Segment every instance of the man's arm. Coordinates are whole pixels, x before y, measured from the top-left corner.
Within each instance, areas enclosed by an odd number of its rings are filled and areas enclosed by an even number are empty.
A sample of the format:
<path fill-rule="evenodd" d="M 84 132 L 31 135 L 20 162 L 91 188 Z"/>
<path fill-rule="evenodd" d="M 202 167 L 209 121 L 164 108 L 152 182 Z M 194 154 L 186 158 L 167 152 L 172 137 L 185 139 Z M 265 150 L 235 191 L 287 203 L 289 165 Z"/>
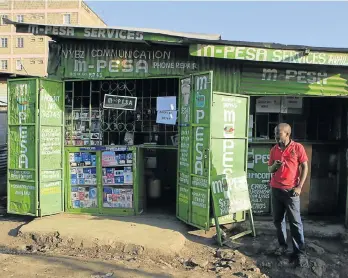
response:
<path fill-rule="evenodd" d="M 298 186 L 299 188 L 300 186 L 301 190 L 307 177 L 308 171 L 308 162 L 306 161 L 300 164 L 301 171 L 300 172 L 300 178 Z"/>
<path fill-rule="evenodd" d="M 279 167 L 274 163 L 273 165 L 269 166 L 268 165 L 268 169 L 269 173 L 273 173 L 277 171 Z"/>

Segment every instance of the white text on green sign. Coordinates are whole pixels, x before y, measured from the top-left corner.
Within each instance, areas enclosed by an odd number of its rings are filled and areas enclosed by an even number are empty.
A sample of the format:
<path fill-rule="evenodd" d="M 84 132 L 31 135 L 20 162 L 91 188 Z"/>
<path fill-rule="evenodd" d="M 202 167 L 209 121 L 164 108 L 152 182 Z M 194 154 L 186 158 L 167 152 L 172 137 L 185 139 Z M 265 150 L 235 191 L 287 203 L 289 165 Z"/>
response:
<path fill-rule="evenodd" d="M 285 63 L 306 64 L 328 65 L 337 66 L 348 66 L 348 53 L 315 52 L 310 51 L 307 55 L 304 51 L 296 50 L 273 49 L 249 47 L 220 45 L 203 45 L 199 44 L 190 46 L 190 55 L 194 56 L 241 60 L 254 61 L 266 62 Z"/>

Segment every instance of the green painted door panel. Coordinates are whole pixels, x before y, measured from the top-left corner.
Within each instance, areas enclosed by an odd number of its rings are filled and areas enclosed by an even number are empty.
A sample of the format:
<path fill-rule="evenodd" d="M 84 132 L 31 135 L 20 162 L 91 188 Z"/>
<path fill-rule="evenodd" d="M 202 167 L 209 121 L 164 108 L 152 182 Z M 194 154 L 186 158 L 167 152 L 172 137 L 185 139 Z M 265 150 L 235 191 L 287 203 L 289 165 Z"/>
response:
<path fill-rule="evenodd" d="M 64 90 L 64 83 L 60 81 L 56 81 L 40 79 L 39 84 L 39 143 L 38 147 L 39 151 L 39 200 L 40 216 L 49 215 L 61 212 L 64 210 L 63 162 L 64 150 L 64 99 L 65 95 Z"/>
<path fill-rule="evenodd" d="M 178 117 L 179 133 L 178 156 L 178 167 L 177 190 L 176 215 L 179 219 L 189 224 L 190 205 L 191 197 L 191 178 L 190 174 L 191 170 L 191 157 L 192 149 L 191 151 L 192 139 L 191 114 L 192 86 L 192 77 L 186 77 L 179 80 L 180 95 L 179 100 L 179 113 Z"/>
<path fill-rule="evenodd" d="M 249 111 L 248 98 L 239 96 L 232 95 L 228 95 L 214 92 L 213 96 L 212 113 L 211 124 L 212 134 L 212 138 L 243 138 L 247 137 L 247 126 Z"/>
<path fill-rule="evenodd" d="M 210 216 L 210 181 L 212 176 L 228 173 L 239 176 L 246 173 L 247 157 L 249 100 L 248 96 L 232 95 L 221 93 L 212 93 L 213 83 L 213 76 L 211 72 L 194 75 L 180 80 L 181 92 L 180 90 L 179 115 L 179 150 L 177 198 L 177 217 L 191 225 L 206 230 L 210 228 L 213 222 Z M 223 224 L 245 220 L 245 212 L 219 218 Z"/>
<path fill-rule="evenodd" d="M 9 127 L 8 138 L 9 145 L 8 164 L 8 212 L 16 214 L 40 216 L 62 212 L 64 208 L 63 199 L 63 123 L 64 91 L 63 82 L 54 81 L 45 79 L 18 79 L 8 82 L 8 123 Z"/>
<path fill-rule="evenodd" d="M 210 199 L 209 178 L 209 156 L 210 134 L 210 108 L 212 89 L 212 72 L 207 72 L 180 79 L 179 121 L 178 181 L 177 192 L 177 217 L 189 224 L 199 228 L 206 229 L 210 228 L 209 219 L 209 214 L 210 210 L 209 203 Z"/>
<path fill-rule="evenodd" d="M 8 213 L 37 216 L 38 214 L 38 177 L 37 168 L 38 164 L 37 151 L 37 105 L 38 101 L 37 97 L 38 85 L 37 79 L 17 79 L 8 81 L 8 124 L 9 128 L 8 137 L 8 194 L 7 209 Z"/>

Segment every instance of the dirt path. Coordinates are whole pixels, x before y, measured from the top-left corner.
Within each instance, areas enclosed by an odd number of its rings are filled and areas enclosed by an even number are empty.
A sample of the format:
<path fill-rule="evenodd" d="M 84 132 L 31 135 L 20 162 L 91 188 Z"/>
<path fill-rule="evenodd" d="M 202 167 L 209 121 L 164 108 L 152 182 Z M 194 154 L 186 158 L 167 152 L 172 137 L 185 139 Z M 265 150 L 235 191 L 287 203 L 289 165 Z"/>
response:
<path fill-rule="evenodd" d="M 307 239 L 309 263 L 308 267 L 296 268 L 286 257 L 282 258 L 275 257 L 272 252 L 273 248 L 277 246 L 273 236 L 265 235 L 260 235 L 256 238 L 246 237 L 228 247 L 218 249 L 211 237 L 211 233 L 206 234 L 206 238 L 190 235 L 184 249 L 181 253 L 173 257 L 164 256 L 159 252 L 147 252 L 147 250 L 136 250 L 128 246 L 121 250 L 111 249 L 107 246 L 100 246 L 93 248 L 73 248 L 61 240 L 58 234 L 55 238 L 27 239 L 17 236 L 18 229 L 31 219 L 15 217 L 0 217 L 0 267 L 1 277 L 67 277 L 71 278 L 84 277 L 104 277 L 213 277 L 278 278 L 299 277 L 304 278 L 324 277 L 332 278 L 347 277 L 348 269 L 348 251 L 343 245 L 341 240 Z"/>

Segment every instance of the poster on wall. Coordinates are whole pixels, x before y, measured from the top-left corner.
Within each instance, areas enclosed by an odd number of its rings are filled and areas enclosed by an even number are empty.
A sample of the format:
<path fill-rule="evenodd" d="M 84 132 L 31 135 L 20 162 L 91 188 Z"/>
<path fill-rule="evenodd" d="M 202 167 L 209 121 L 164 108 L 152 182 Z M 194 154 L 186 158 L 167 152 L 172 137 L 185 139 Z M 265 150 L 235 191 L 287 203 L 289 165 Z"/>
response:
<path fill-rule="evenodd" d="M 268 164 L 270 148 L 261 146 L 251 146 L 248 151 L 248 170 L 247 178 L 248 182 L 249 190 L 253 212 L 256 214 L 265 214 L 270 213 L 270 187 L 269 183 L 272 175 L 268 171 Z"/>
<path fill-rule="evenodd" d="M 256 99 L 256 112 L 259 113 L 280 113 L 281 107 L 281 97 L 269 96 L 265 96 L 267 97 L 260 97 Z"/>
<path fill-rule="evenodd" d="M 176 105 L 176 97 L 174 96 L 169 96 L 167 97 L 157 97 L 156 110 L 159 111 L 172 111 L 177 110 Z"/>
<path fill-rule="evenodd" d="M 157 111 L 156 123 L 171 125 L 175 125 L 177 120 L 177 111 Z"/>

